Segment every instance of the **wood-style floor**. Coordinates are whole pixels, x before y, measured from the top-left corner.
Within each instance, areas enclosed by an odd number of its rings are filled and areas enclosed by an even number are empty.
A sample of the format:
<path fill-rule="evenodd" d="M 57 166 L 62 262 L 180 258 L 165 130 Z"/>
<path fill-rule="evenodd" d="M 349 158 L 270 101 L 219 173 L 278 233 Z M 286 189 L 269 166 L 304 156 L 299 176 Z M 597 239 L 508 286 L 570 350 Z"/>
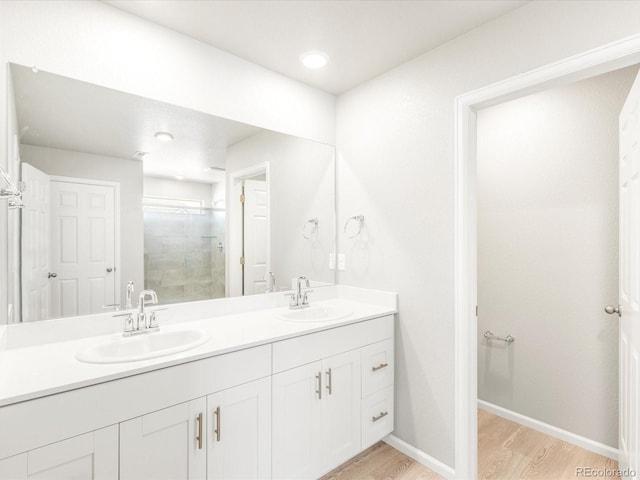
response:
<path fill-rule="evenodd" d="M 617 462 L 489 413 L 483 410 L 478 410 L 478 454 L 479 462 L 478 473 L 479 479 L 504 480 L 524 479 L 549 480 L 578 479 L 587 477 L 578 473 L 578 468 L 590 468 L 594 471 L 615 470 L 618 466 Z M 321 478 L 321 480 L 439 480 L 444 478 L 386 444 L 380 442 Z M 607 475 L 607 479 L 620 478 Z"/>

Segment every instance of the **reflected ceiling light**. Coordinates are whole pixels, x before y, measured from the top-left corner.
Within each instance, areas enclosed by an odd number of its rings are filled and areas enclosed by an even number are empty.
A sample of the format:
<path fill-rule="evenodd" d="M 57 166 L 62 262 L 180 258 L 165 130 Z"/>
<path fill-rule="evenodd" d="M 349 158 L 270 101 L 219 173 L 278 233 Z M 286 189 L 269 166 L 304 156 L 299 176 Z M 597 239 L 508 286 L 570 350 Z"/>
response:
<path fill-rule="evenodd" d="M 149 155 L 150 155 L 150 152 L 142 151 L 137 151 L 133 153 L 132 158 L 138 159 L 142 160 Z"/>
<path fill-rule="evenodd" d="M 179 180 L 183 180 L 186 178 L 182 175 L 178 175 L 174 177 L 176 178 L 174 179 Z"/>
<path fill-rule="evenodd" d="M 323 67 L 327 64 L 329 59 L 328 55 L 323 52 L 319 51 L 310 51 L 303 54 L 299 57 L 304 66 L 311 69 L 318 69 Z"/>
<path fill-rule="evenodd" d="M 175 138 L 170 133 L 166 132 L 158 132 L 154 135 L 157 140 L 158 140 L 162 142 L 169 142 L 173 140 Z"/>

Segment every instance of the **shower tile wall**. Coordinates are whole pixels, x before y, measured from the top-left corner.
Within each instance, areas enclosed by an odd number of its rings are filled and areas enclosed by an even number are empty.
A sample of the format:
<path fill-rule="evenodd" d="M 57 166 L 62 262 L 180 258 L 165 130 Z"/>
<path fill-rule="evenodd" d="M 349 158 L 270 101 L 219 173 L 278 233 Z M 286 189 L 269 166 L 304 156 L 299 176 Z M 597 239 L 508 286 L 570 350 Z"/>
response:
<path fill-rule="evenodd" d="M 224 212 L 207 210 L 197 210 L 202 213 L 161 212 L 144 211 L 144 252 L 145 288 L 156 290 L 161 303 L 172 303 L 224 297 L 224 246 L 221 250 L 217 247 L 224 239 Z"/>

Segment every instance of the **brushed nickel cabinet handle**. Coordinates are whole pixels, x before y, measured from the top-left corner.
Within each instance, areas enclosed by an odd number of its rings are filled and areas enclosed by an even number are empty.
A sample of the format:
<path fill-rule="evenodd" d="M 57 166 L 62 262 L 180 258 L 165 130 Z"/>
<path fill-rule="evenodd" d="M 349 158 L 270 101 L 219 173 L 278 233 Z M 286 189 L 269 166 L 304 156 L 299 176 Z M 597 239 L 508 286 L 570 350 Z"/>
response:
<path fill-rule="evenodd" d="M 378 421 L 389 414 L 388 413 L 387 411 L 384 412 L 379 412 L 381 413 L 377 416 L 373 416 L 372 419 L 373 422 L 377 422 Z"/>
<path fill-rule="evenodd" d="M 326 387 L 330 396 L 332 393 L 332 370 L 333 369 L 329 368 L 326 373 L 327 375 L 327 385 Z"/>
<path fill-rule="evenodd" d="M 203 414 L 199 413 L 196 419 L 197 423 L 197 434 L 196 439 L 198 443 L 198 449 L 202 449 L 203 447 L 203 437 L 202 433 L 203 427 Z"/>
<path fill-rule="evenodd" d="M 319 373 L 315 376 L 317 380 L 317 388 L 316 392 L 318 395 L 318 399 L 322 399 L 322 376 L 321 372 L 317 372 Z"/>
<path fill-rule="evenodd" d="M 388 363 L 382 363 L 376 367 L 372 367 L 372 371 L 375 372 L 388 366 Z"/>
<path fill-rule="evenodd" d="M 215 413 L 216 421 L 216 427 L 214 431 L 214 432 L 216 436 L 216 441 L 219 442 L 221 441 L 221 409 L 219 405 L 215 410 L 214 415 Z"/>

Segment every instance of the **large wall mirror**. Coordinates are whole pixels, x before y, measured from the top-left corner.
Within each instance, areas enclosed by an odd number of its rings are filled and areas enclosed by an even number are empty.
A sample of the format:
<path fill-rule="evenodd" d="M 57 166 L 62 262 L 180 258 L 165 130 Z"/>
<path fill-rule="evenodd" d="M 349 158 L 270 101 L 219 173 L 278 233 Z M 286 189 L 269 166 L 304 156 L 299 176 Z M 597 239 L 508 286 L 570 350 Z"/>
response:
<path fill-rule="evenodd" d="M 306 140 L 117 91 L 12 63 L 9 68 L 9 174 L 20 180 L 23 207 L 9 210 L 9 283 L 10 323 L 101 313 L 126 308 L 127 283 L 133 282 L 136 293 L 145 288 L 157 291 L 159 302 L 166 304 L 290 289 L 292 279 L 303 274 L 317 286 L 335 284 L 335 272 L 329 269 L 329 256 L 335 249 L 335 147 Z"/>

